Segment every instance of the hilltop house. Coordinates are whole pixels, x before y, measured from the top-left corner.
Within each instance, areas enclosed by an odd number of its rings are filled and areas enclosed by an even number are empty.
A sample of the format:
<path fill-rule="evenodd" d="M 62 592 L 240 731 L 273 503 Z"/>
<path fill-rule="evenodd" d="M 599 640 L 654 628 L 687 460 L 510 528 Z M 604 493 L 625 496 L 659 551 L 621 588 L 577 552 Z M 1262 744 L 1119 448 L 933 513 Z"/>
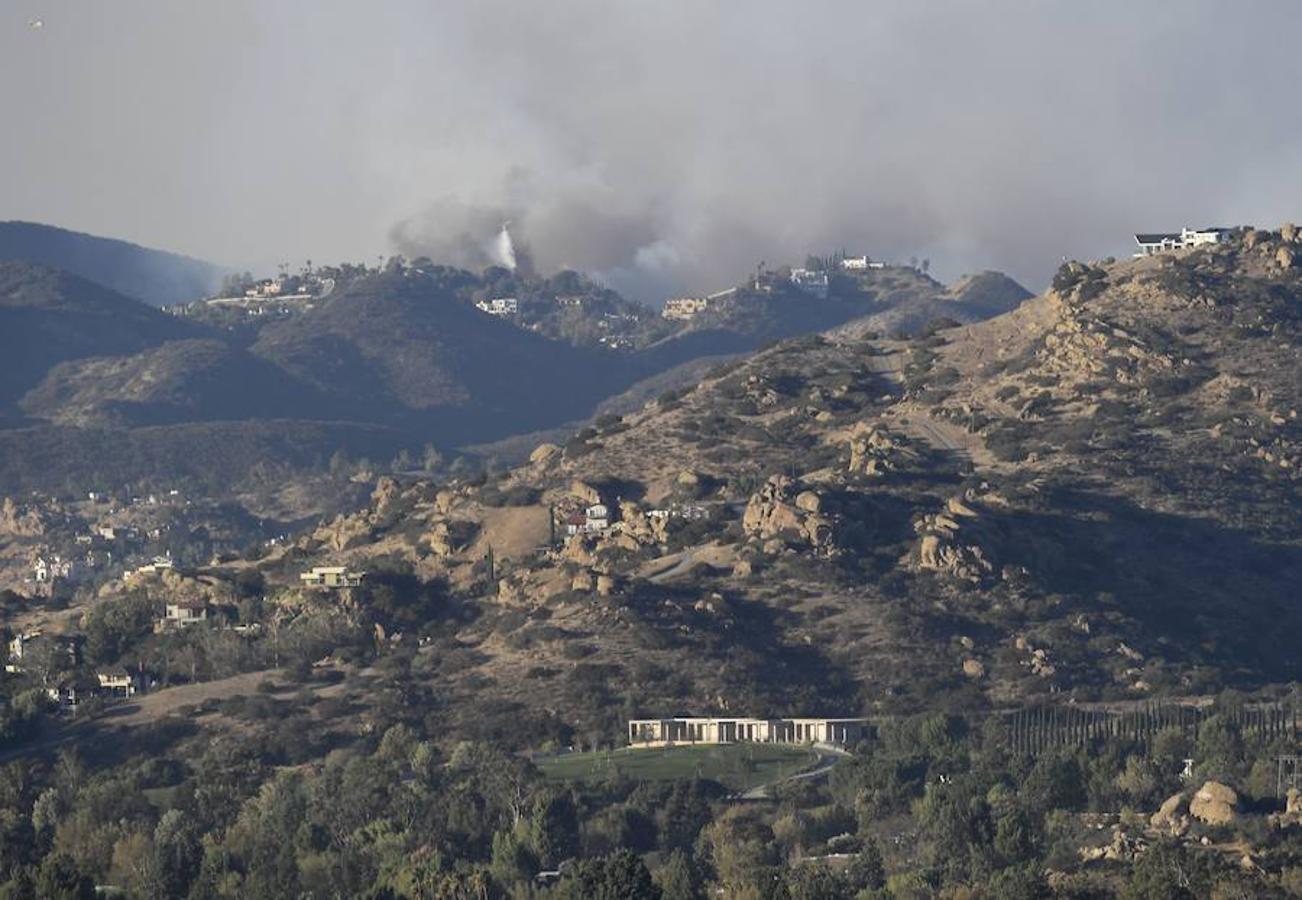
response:
<path fill-rule="evenodd" d="M 164 628 L 172 626 L 183 627 L 207 621 L 208 615 L 208 604 L 206 598 L 200 597 L 173 598 L 166 602 L 164 618 L 159 624 Z"/>
<path fill-rule="evenodd" d="M 55 554 L 48 557 L 43 555 L 37 557 L 33 562 L 33 581 L 39 584 L 50 584 L 57 580 L 77 580 L 81 573 L 79 564 L 74 560 L 65 559 L 59 555 Z"/>
<path fill-rule="evenodd" d="M 610 515 L 609 508 L 603 503 L 598 503 L 587 506 L 583 511 L 577 511 L 566 516 L 565 521 L 567 535 L 571 536 L 579 534 L 591 534 L 603 531 L 610 527 Z"/>
<path fill-rule="evenodd" d="M 826 299 L 828 295 L 829 281 L 826 273 L 802 268 L 791 269 L 790 282 L 802 292 L 819 299 Z"/>
<path fill-rule="evenodd" d="M 830 719 L 814 718 L 764 719 L 742 718 L 677 717 L 664 719 L 632 720 L 628 723 L 629 745 L 637 747 L 667 746 L 677 744 L 719 744 L 743 742 L 790 744 L 824 743 L 839 746 L 854 744 L 869 734 L 868 720 L 860 718 Z"/>
<path fill-rule="evenodd" d="M 349 571 L 345 566 L 326 566 L 322 567 L 314 567 L 309 571 L 301 573 L 299 577 L 301 586 L 308 587 L 319 587 L 333 589 L 355 587 L 360 585 L 365 573 Z"/>
<path fill-rule="evenodd" d="M 840 261 L 840 265 L 843 270 L 852 271 L 864 271 L 868 269 L 869 263 L 867 255 L 856 257 L 845 257 Z"/>
<path fill-rule="evenodd" d="M 479 301 L 475 304 L 477 308 L 491 315 L 500 316 L 516 315 L 518 311 L 518 298 L 497 298 Z"/>
<path fill-rule="evenodd" d="M 1137 258 L 1148 256 L 1172 250 L 1220 243 L 1230 232 L 1230 228 L 1220 227 L 1210 227 L 1199 229 L 1192 229 L 1185 227 L 1178 233 L 1137 233 L 1134 238 L 1140 249 L 1133 255 Z"/>
<path fill-rule="evenodd" d="M 708 309 L 709 303 L 708 298 L 698 297 L 685 297 L 666 300 L 662 312 L 662 318 L 676 320 L 689 320 Z"/>

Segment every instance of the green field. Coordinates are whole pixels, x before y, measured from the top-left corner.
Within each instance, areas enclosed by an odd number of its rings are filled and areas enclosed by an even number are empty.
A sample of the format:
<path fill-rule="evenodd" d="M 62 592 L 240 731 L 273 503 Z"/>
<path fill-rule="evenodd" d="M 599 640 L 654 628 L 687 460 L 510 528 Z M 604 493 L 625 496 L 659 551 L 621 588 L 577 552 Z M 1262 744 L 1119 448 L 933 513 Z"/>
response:
<path fill-rule="evenodd" d="M 594 781 L 622 776 L 635 780 L 658 781 L 703 778 L 717 781 L 736 792 L 783 778 L 814 766 L 818 760 L 818 754 L 806 748 L 760 744 L 686 746 L 659 748 L 627 748 L 589 753 L 575 753 L 537 759 L 535 763 L 547 779 L 570 781 Z"/>

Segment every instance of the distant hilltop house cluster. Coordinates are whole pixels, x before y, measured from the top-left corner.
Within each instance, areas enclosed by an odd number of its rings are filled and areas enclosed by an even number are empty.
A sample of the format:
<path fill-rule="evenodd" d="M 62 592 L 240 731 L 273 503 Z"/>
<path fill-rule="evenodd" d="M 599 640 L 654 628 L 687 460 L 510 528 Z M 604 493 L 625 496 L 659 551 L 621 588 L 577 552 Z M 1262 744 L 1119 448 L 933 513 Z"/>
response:
<path fill-rule="evenodd" d="M 513 297 L 505 297 L 476 301 L 475 306 L 487 314 L 500 317 L 517 315 L 519 311 L 518 299 Z"/>
<path fill-rule="evenodd" d="M 829 292 L 829 277 L 825 271 L 818 271 L 805 268 L 792 268 L 790 275 L 790 281 L 801 292 L 818 299 L 826 299 Z"/>
<path fill-rule="evenodd" d="M 1162 233 L 1136 233 L 1134 237 L 1140 249 L 1133 255 L 1136 259 L 1174 250 L 1221 243 L 1233 230 L 1227 227 L 1209 227 L 1198 229 L 1184 227 L 1180 232 Z"/>
<path fill-rule="evenodd" d="M 95 669 L 92 682 L 79 678 L 71 671 L 58 671 L 41 675 L 47 697 L 65 711 L 74 712 L 84 697 L 95 696 L 122 699 L 130 698 L 144 688 L 143 677 L 120 666 Z M 73 669 L 82 662 L 81 646 L 83 637 L 71 634 L 47 634 L 38 630 L 15 633 L 8 643 L 5 671 L 12 674 L 24 673 L 38 675 L 43 670 L 60 668 L 48 664 L 56 660 Z"/>
<path fill-rule="evenodd" d="M 854 745 L 870 735 L 869 720 L 861 718 L 784 718 L 774 719 L 740 718 L 676 717 L 672 718 L 630 720 L 628 724 L 628 740 L 631 747 L 656 747 L 683 744 L 726 744 L 744 742 L 779 744 L 824 744 L 839 747 Z"/>
<path fill-rule="evenodd" d="M 750 290 L 764 294 L 772 294 L 779 284 L 787 284 L 809 297 L 826 300 L 830 293 L 830 271 L 837 270 L 851 274 L 865 273 L 871 270 L 884 270 L 887 266 L 886 262 L 876 261 L 865 255 L 853 256 L 835 256 L 823 261 L 821 268 L 802 267 L 765 269 L 763 263 L 749 285 Z M 662 318 L 680 321 L 690 320 L 711 309 L 724 297 L 736 293 L 737 288 L 705 296 L 685 296 L 667 300 L 662 309 Z"/>

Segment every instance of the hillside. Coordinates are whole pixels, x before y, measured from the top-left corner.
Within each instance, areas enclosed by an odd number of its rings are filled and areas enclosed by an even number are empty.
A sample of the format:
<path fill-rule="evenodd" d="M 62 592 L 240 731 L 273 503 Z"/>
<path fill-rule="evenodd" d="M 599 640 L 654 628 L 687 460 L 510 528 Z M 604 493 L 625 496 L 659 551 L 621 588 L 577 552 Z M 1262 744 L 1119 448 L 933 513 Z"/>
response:
<path fill-rule="evenodd" d="M 1249 232 L 1221 246 L 1133 262 L 1064 265 L 1051 291 L 985 323 L 927 329 L 914 340 L 805 336 L 725 364 L 623 416 L 607 415 L 511 469 L 442 479 L 380 477 L 364 507 L 217 559 L 190 549 L 176 569 L 107 576 L 53 599 L 0 594 L 9 622 L 84 633 L 85 661 L 73 666 L 33 650 L 9 686 L 0 750 L 44 780 L 23 802 L 34 820 L 54 819 L 51 858 L 105 878 L 134 879 L 123 859 L 182 859 L 178 882 L 226 896 L 282 896 L 284 883 L 326 896 L 392 887 L 392 896 L 510 896 L 658 896 L 654 890 L 588 889 L 595 870 L 647 866 L 689 898 L 708 880 L 727 896 L 1063 896 L 1276 896 L 1297 882 L 1302 796 L 1279 797 L 1279 758 L 1297 744 L 1302 527 L 1298 518 L 1300 272 L 1291 235 Z M 802 746 L 623 748 L 629 718 L 683 715 L 865 717 L 862 736 L 812 761 Z M 96 698 L 62 726 L 39 714 L 39 677 L 83 684 L 109 666 L 157 679 L 153 689 L 119 704 Z M 175 427 L 126 431 L 137 443 L 102 447 L 162 467 Z M 1 523 L 26 547 L 56 511 L 8 502 Z M 538 869 L 577 854 L 582 861 L 552 889 L 535 885 Z M 254 461 L 267 450 L 213 429 L 194 447 L 233 442 Z M 82 504 L 118 517 L 153 504 L 134 498 Z M 207 617 L 180 629 L 159 618 L 178 603 Z M 341 567 L 346 586 L 308 585 L 314 566 Z M 30 762 L 57 749 L 71 787 Z M 100 797 L 144 797 L 133 820 Z M 284 852 L 288 821 L 310 849 Z M 422 391 L 376 367 L 377 384 Z M 278 882 L 261 881 L 264 858 L 278 859 Z M 1190 886 L 1166 892 L 1174 871 Z"/>
<path fill-rule="evenodd" d="M 473 683 L 476 696 L 524 710 L 546 698 L 566 721 L 613 729 L 622 710 L 773 713 L 872 713 L 949 703 L 994 708 L 1052 694 L 1088 701 L 1178 696 L 1292 680 L 1302 675 L 1292 637 L 1302 626 L 1293 596 L 1302 571 L 1302 535 L 1296 514 L 1299 442 L 1299 276 L 1276 234 L 1233 245 L 1138 262 L 1064 267 L 1055 289 L 996 319 L 912 341 L 799 338 L 714 372 L 693 390 L 667 395 L 622 420 L 611 418 L 484 486 L 387 486 L 371 509 L 322 529 L 298 545 L 309 558 L 367 566 L 401 563 L 464 592 L 490 591 L 480 618 L 459 636 L 477 661 L 438 681 L 444 691 Z M 620 511 L 615 527 L 547 551 L 545 529 L 522 542 L 501 532 L 504 510 L 523 519 L 599 497 Z M 622 686 L 599 704 L 567 702 L 581 668 Z M 575 640 L 585 646 L 582 668 L 566 660 Z M 496 579 L 488 584 L 483 559 L 494 550 Z"/>
<path fill-rule="evenodd" d="M 43 379 L 50 369 L 62 363 L 93 356 L 117 356 L 135 353 L 168 341 L 200 336 L 203 331 L 93 282 L 43 266 L 17 262 L 0 262 L 0 355 L 5 361 L 4 377 L 0 381 L 0 411 L 12 404 Z"/>
<path fill-rule="evenodd" d="M 154 306 L 163 306 L 204 297 L 214 289 L 225 272 L 211 263 L 175 254 L 146 248 L 126 242 L 29 222 L 0 222 L 0 261 L 19 261 L 52 267 L 73 274 Z"/>

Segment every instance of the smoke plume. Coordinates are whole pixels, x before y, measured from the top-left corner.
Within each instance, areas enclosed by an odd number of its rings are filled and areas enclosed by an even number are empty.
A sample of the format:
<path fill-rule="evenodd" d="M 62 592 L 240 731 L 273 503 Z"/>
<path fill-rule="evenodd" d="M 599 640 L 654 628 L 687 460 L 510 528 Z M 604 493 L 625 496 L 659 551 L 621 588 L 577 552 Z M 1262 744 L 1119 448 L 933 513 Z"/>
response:
<path fill-rule="evenodd" d="M 1041 287 L 1062 257 L 1127 253 L 1132 231 L 1207 224 L 1277 224 L 1302 208 L 1302 120 L 1296 108 L 1296 36 L 1302 32 L 1302 5 L 1286 0 L 1188 0 L 1178 3 L 959 0 L 949 3 L 757 0 L 743 4 L 700 0 L 554 0 L 542 6 L 509 0 L 338 2 L 227 0 L 220 4 L 67 0 L 33 33 L 22 15 L 0 26 L 0 58 L 23 78 L 0 79 L 0 99 L 22 127 L 0 145 L 0 216 L 59 222 L 254 268 L 287 259 L 356 260 L 391 252 L 472 266 L 502 264 L 501 227 L 508 220 L 518 265 L 587 270 L 644 301 L 726 287 L 756 266 L 842 249 L 888 260 L 929 257 L 942 277 L 992 266 Z"/>

